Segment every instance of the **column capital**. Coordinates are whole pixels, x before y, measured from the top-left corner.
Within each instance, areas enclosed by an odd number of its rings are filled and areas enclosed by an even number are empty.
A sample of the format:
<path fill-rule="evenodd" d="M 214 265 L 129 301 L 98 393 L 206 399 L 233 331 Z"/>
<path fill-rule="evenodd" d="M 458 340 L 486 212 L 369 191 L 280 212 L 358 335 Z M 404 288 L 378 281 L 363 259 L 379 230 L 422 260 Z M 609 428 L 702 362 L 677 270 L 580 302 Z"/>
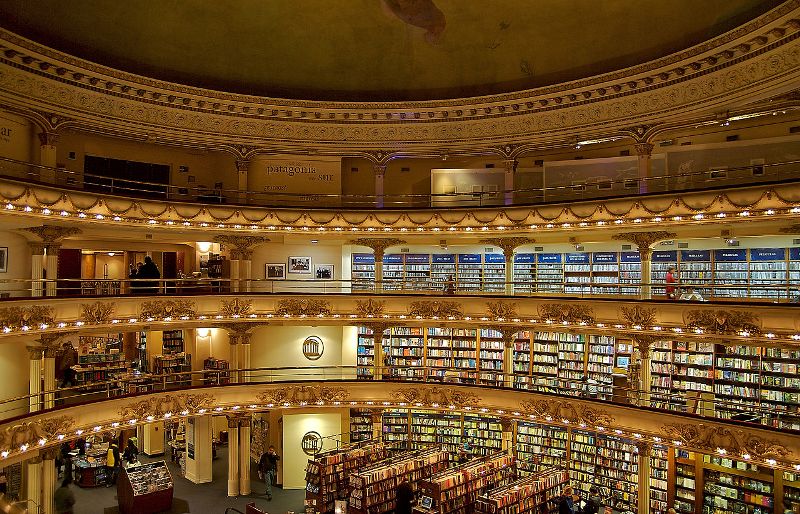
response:
<path fill-rule="evenodd" d="M 55 146 L 58 142 L 59 134 L 55 131 L 50 130 L 46 130 L 39 133 L 38 134 L 39 139 L 42 146 Z"/>
<path fill-rule="evenodd" d="M 405 240 L 394 238 L 359 238 L 348 241 L 350 245 L 365 246 L 371 248 L 374 252 L 376 264 L 382 261 L 386 249 L 390 247 L 406 243 Z"/>
<path fill-rule="evenodd" d="M 214 237 L 214 242 L 226 245 L 231 248 L 231 258 L 235 260 L 239 259 L 246 260 L 251 260 L 253 249 L 260 245 L 269 242 L 269 238 L 261 236 L 248 236 L 232 234 L 219 235 Z"/>
<path fill-rule="evenodd" d="M 387 170 L 388 166 L 387 164 L 373 164 L 373 172 L 376 176 L 380 176 L 382 178 L 384 177 Z"/>
<path fill-rule="evenodd" d="M 500 247 L 503 251 L 506 263 L 511 264 L 514 251 L 517 247 L 527 244 L 535 243 L 535 239 L 526 237 L 506 237 L 502 238 L 489 238 L 480 240 L 481 243 Z"/>
<path fill-rule="evenodd" d="M 640 457 L 649 458 L 652 453 L 652 443 L 646 441 L 640 440 L 634 441 L 634 443 L 638 450 Z"/>
<path fill-rule="evenodd" d="M 61 243 L 63 239 L 73 235 L 81 234 L 83 230 L 73 227 L 67 227 L 48 225 L 44 225 L 40 226 L 23 228 L 22 230 L 30 233 L 39 238 L 39 239 L 46 247 Z"/>
<path fill-rule="evenodd" d="M 651 249 L 654 244 L 660 241 L 677 238 L 677 233 L 666 231 L 646 231 L 644 232 L 625 232 L 612 235 L 613 240 L 627 241 L 636 245 L 640 252 L 647 249 Z"/>
<path fill-rule="evenodd" d="M 634 147 L 638 157 L 650 157 L 654 148 L 654 144 L 646 142 L 634 143 Z"/>
<path fill-rule="evenodd" d="M 226 415 L 228 428 L 251 427 L 251 417 L 249 413 L 241 413 L 243 414 Z"/>
<path fill-rule="evenodd" d="M 29 464 L 41 464 L 43 459 L 41 454 L 38 454 L 27 460 L 28 465 Z"/>
<path fill-rule="evenodd" d="M 60 448 L 56 446 L 54 447 L 48 448 L 40 452 L 41 457 L 45 460 L 55 460 L 60 452 Z"/>
<path fill-rule="evenodd" d="M 237 170 L 237 172 L 242 173 L 247 173 L 249 170 L 250 160 L 248 159 L 236 159 L 235 163 Z"/>
<path fill-rule="evenodd" d="M 44 255 L 45 251 L 45 244 L 40 242 L 28 242 L 28 245 L 31 250 L 33 256 L 34 255 Z"/>
<path fill-rule="evenodd" d="M 513 158 L 509 159 L 507 159 L 503 160 L 503 164 L 506 171 L 506 172 L 515 173 L 517 169 L 519 162 L 517 159 Z"/>
<path fill-rule="evenodd" d="M 29 356 L 29 360 L 33 361 L 42 359 L 44 353 L 44 349 L 40 346 L 26 346 L 26 350 L 28 351 Z"/>

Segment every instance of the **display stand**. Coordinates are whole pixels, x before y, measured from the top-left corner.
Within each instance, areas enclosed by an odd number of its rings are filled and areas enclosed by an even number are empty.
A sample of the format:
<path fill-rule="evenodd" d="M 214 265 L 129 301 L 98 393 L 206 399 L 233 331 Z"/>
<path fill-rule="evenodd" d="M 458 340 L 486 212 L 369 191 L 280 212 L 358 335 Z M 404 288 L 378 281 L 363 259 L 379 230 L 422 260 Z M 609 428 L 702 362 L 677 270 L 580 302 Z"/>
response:
<path fill-rule="evenodd" d="M 117 482 L 117 491 L 120 514 L 149 514 L 167 511 L 171 510 L 174 489 L 171 475 L 165 461 L 159 461 L 123 470 Z"/>
<path fill-rule="evenodd" d="M 92 461 L 82 460 L 77 461 L 74 465 L 75 481 L 79 487 L 86 488 L 98 487 L 106 485 L 107 473 L 104 459 Z"/>
<path fill-rule="evenodd" d="M 556 506 L 556 500 L 562 487 L 570 480 L 566 470 L 548 469 L 536 474 L 520 479 L 502 487 L 493 490 L 487 494 L 479 497 L 475 506 L 475 513 L 480 514 L 517 514 L 530 513 L 534 514 L 555 512 Z"/>

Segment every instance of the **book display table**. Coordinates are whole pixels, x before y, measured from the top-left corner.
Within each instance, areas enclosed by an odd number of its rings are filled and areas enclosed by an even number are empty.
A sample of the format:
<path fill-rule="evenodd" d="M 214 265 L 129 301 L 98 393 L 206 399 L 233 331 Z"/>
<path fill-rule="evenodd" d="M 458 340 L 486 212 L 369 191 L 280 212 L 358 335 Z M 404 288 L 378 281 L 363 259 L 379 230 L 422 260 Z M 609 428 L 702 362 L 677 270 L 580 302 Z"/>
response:
<path fill-rule="evenodd" d="M 122 471 L 117 481 L 117 491 L 120 514 L 152 514 L 171 510 L 174 490 L 171 475 L 164 460 L 129 468 Z"/>

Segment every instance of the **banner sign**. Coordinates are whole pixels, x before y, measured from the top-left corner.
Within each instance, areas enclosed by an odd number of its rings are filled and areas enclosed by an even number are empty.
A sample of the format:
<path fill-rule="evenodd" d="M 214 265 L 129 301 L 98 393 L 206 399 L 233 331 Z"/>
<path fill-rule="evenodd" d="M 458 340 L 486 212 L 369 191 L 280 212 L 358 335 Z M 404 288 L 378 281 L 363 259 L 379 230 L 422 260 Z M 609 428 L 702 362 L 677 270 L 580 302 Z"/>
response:
<path fill-rule="evenodd" d="M 590 253 L 566 253 L 565 263 L 576 264 L 589 264 L 589 259 Z"/>
<path fill-rule="evenodd" d="M 671 250 L 669 251 L 655 251 L 652 253 L 651 260 L 654 262 L 672 262 L 677 263 L 677 250 Z"/>
<path fill-rule="evenodd" d="M 707 262 L 711 262 L 711 255 L 710 250 L 681 250 L 681 261 Z"/>
<path fill-rule="evenodd" d="M 562 254 L 558 253 L 541 253 L 537 255 L 537 263 L 562 263 Z"/>
<path fill-rule="evenodd" d="M 773 249 L 765 248 L 761 248 L 757 249 L 750 249 L 750 256 L 751 260 L 758 261 L 770 261 L 785 260 L 786 256 L 786 250 L 783 248 L 777 248 Z"/>
<path fill-rule="evenodd" d="M 592 255 L 592 263 L 618 263 L 618 252 L 593 252 Z"/>
<path fill-rule="evenodd" d="M 354 265 L 355 264 L 375 264 L 375 258 L 374 254 L 360 253 L 356 253 L 352 255 Z"/>
<path fill-rule="evenodd" d="M 484 262 L 487 263 L 505 263 L 505 259 L 503 254 L 485 254 L 484 258 Z"/>
<path fill-rule="evenodd" d="M 458 254 L 458 264 L 477 263 L 482 263 L 481 254 Z"/>
<path fill-rule="evenodd" d="M 622 252 L 620 256 L 620 261 L 623 263 L 636 263 L 641 262 L 640 256 L 639 252 Z"/>
<path fill-rule="evenodd" d="M 432 257 L 432 263 L 452 264 L 456 263 L 455 262 L 455 254 L 434 254 Z"/>
<path fill-rule="evenodd" d="M 743 262 L 747 260 L 746 249 L 718 249 L 714 251 L 714 260 L 717 262 Z"/>
<path fill-rule="evenodd" d="M 534 263 L 535 261 L 535 254 L 515 254 L 514 257 L 514 263 Z"/>

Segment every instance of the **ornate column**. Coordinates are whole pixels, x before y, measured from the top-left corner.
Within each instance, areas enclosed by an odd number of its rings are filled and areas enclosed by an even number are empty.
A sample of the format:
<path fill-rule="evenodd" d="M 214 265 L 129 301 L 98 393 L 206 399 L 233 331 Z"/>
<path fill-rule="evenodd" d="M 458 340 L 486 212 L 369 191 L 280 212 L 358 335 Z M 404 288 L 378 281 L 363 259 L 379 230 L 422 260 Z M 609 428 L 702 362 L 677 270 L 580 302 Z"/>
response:
<path fill-rule="evenodd" d="M 384 208 L 384 179 L 387 168 L 387 164 L 374 164 L 373 169 L 375 180 L 375 206 L 378 208 Z"/>
<path fill-rule="evenodd" d="M 251 262 L 253 250 L 259 245 L 269 242 L 269 238 L 258 236 L 228 235 L 219 235 L 214 238 L 214 242 L 229 246 L 231 251 L 231 291 L 238 291 L 249 292 L 251 289 L 249 281 L 251 277 Z"/>
<path fill-rule="evenodd" d="M 43 349 L 39 346 L 26 346 L 29 353 L 29 391 L 30 395 L 29 402 L 29 408 L 30 412 L 34 412 L 42 410 L 41 394 L 42 390 L 42 369 Z"/>
<path fill-rule="evenodd" d="M 240 333 L 228 329 L 230 349 L 230 379 L 233 384 L 239 382 L 239 345 Z"/>
<path fill-rule="evenodd" d="M 43 370 L 44 384 L 44 394 L 43 409 L 49 409 L 55 407 L 55 393 L 53 392 L 56 388 L 55 367 L 55 358 L 58 347 L 57 345 L 61 338 L 59 337 L 44 347 L 43 356 L 44 354 L 44 366 Z"/>
<path fill-rule="evenodd" d="M 383 275 L 382 270 L 384 253 L 387 248 L 407 243 L 405 240 L 394 238 L 360 238 L 358 239 L 350 240 L 349 244 L 368 247 L 373 250 L 375 258 L 375 274 L 376 292 L 381 292 L 383 289 Z"/>
<path fill-rule="evenodd" d="M 252 250 L 248 250 L 246 251 L 240 251 L 240 256 L 241 260 L 240 262 L 239 277 L 240 281 L 239 288 L 241 292 L 251 292 L 252 266 Z"/>
<path fill-rule="evenodd" d="M 31 268 L 31 297 L 39 297 L 43 296 L 44 290 L 44 285 L 43 281 L 44 275 L 44 265 L 43 261 L 44 257 L 44 244 L 39 242 L 30 242 L 29 245 L 32 253 Z"/>
<path fill-rule="evenodd" d="M 61 243 L 51 243 L 46 245 L 46 261 L 45 268 L 47 271 L 46 294 L 48 297 L 56 296 L 57 290 L 58 258 L 58 254 L 61 247 Z"/>
<path fill-rule="evenodd" d="M 47 252 L 45 269 L 47 272 L 47 281 L 45 289 L 48 296 L 55 296 L 57 288 L 56 282 L 58 270 L 58 252 L 64 239 L 67 237 L 83 232 L 78 228 L 47 225 L 40 226 L 21 229 L 33 235 L 39 240 L 32 244 L 31 248 L 37 251 L 40 244 Z M 36 272 L 33 268 L 37 266 L 35 254 L 32 261 L 32 277 Z M 38 246 L 35 249 L 34 244 Z"/>
<path fill-rule="evenodd" d="M 636 446 L 638 449 L 638 490 L 637 494 L 638 502 L 638 514 L 650 514 L 650 492 L 651 458 L 652 448 L 650 443 L 642 441 L 637 441 Z"/>
<path fill-rule="evenodd" d="M 650 407 L 652 385 L 651 364 L 651 354 L 650 349 L 654 339 L 650 336 L 634 336 L 633 339 L 640 357 L 639 361 L 640 365 L 639 372 L 639 386 L 641 391 L 639 397 L 640 399 L 639 406 Z"/>
<path fill-rule="evenodd" d="M 250 362 L 251 362 L 251 333 L 243 333 L 240 337 L 241 356 L 240 361 L 240 365 L 241 369 L 248 370 L 251 366 Z M 240 371 L 240 382 L 251 382 L 251 375 L 249 371 Z"/>
<path fill-rule="evenodd" d="M 59 447 L 53 447 L 42 452 L 42 499 L 40 512 L 43 514 L 56 514 L 54 499 L 54 494 L 56 487 L 57 472 L 55 462 L 56 457 L 59 452 Z"/>
<path fill-rule="evenodd" d="M 250 473 L 251 467 L 251 459 L 250 455 L 251 445 L 251 418 L 249 414 L 239 418 L 239 494 L 245 496 L 251 493 Z"/>
<path fill-rule="evenodd" d="M 629 232 L 614 234 L 611 239 L 615 240 L 628 241 L 636 245 L 640 255 L 641 264 L 640 293 L 640 299 L 650 299 L 652 295 L 651 259 L 652 253 L 652 246 L 657 242 L 674 238 L 678 235 L 674 232 L 664 231 L 650 231 L 648 232 Z"/>
<path fill-rule="evenodd" d="M 390 327 L 389 323 L 379 322 L 366 322 L 362 324 L 373 331 L 374 363 L 374 367 L 373 376 L 375 380 L 381 380 L 384 372 L 384 362 L 385 358 L 382 344 L 384 331 Z"/>
<path fill-rule="evenodd" d="M 513 260 L 514 250 L 518 247 L 527 244 L 535 243 L 534 239 L 526 237 L 508 237 L 504 238 L 495 238 L 483 239 L 479 242 L 500 247 L 503 251 L 505 262 L 505 294 L 510 295 L 514 295 L 513 272 Z"/>
<path fill-rule="evenodd" d="M 55 170 L 57 163 L 57 150 L 58 134 L 54 131 L 46 130 L 38 134 L 40 142 L 40 164 L 48 169 L 40 169 L 39 177 L 42 182 L 53 183 L 56 181 Z"/>
<path fill-rule="evenodd" d="M 228 417 L 228 497 L 238 496 L 240 488 L 239 467 L 239 432 L 238 428 L 239 424 L 237 417 Z"/>
<path fill-rule="evenodd" d="M 513 190 L 515 185 L 514 180 L 518 164 L 517 159 L 508 159 L 503 161 L 505 170 L 504 181 L 504 205 L 513 205 L 514 201 L 514 194 Z"/>
<path fill-rule="evenodd" d="M 240 252 L 236 249 L 231 249 L 230 256 L 230 292 L 238 292 L 240 283 Z"/>
<path fill-rule="evenodd" d="M 250 163 L 249 159 L 236 159 L 235 163 L 237 171 L 237 203 L 244 204 L 248 203 L 247 193 L 248 191 L 248 183 L 249 167 Z"/>
<path fill-rule="evenodd" d="M 26 499 L 41 510 L 42 502 L 42 473 L 43 475 L 42 455 L 38 455 L 26 461 Z"/>
<path fill-rule="evenodd" d="M 652 175 L 651 156 L 654 146 L 652 143 L 644 142 L 639 142 L 634 145 L 638 158 L 638 167 L 639 189 L 640 194 L 646 193 L 651 189 L 650 184 L 650 179 Z"/>

